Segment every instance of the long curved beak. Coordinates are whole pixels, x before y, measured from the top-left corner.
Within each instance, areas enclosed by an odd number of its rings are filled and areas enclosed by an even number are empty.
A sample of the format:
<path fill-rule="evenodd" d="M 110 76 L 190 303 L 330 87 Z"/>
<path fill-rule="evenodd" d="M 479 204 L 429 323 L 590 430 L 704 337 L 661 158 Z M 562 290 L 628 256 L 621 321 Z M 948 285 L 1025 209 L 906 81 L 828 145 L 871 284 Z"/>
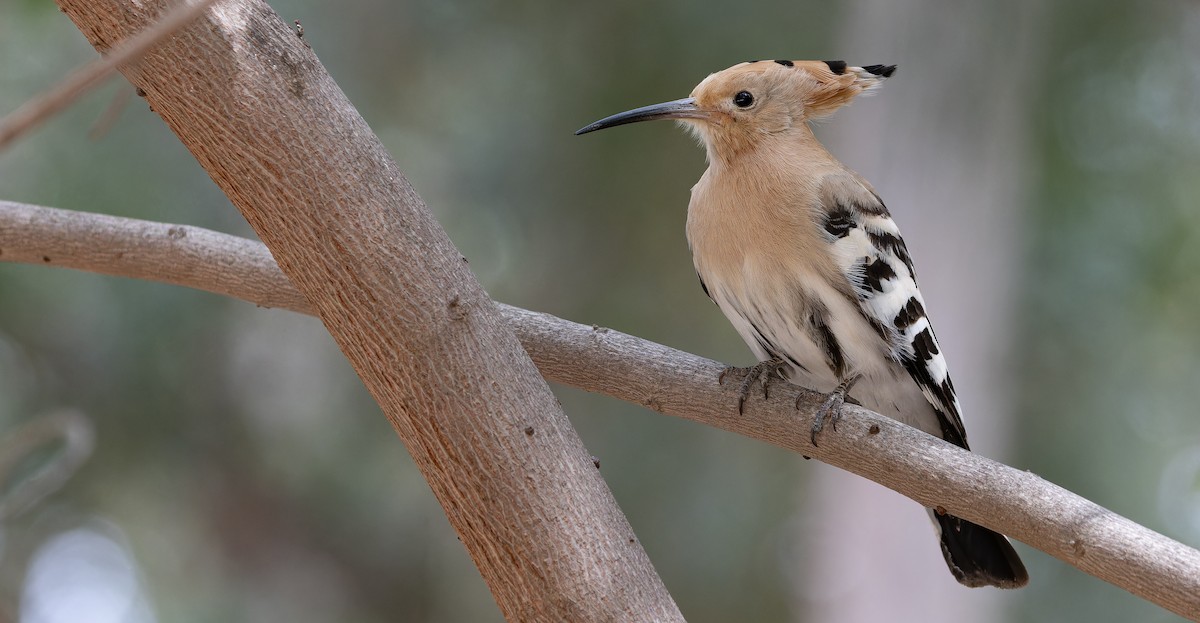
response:
<path fill-rule="evenodd" d="M 576 136 L 594 131 L 626 124 L 657 119 L 683 119 L 687 118 L 700 119 L 707 118 L 706 114 L 697 107 L 694 98 L 686 98 L 642 107 L 612 115 L 588 125 L 576 131 Z"/>

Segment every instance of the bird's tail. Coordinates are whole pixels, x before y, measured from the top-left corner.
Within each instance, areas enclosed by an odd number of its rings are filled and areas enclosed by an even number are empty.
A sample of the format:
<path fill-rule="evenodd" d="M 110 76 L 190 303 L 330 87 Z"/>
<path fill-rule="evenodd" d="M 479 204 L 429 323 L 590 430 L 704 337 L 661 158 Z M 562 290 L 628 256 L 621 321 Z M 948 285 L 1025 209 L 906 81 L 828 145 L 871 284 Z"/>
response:
<path fill-rule="evenodd" d="M 950 571 L 961 584 L 970 587 L 993 586 L 1001 588 L 1018 588 L 1028 584 L 1028 574 L 1023 564 L 1008 540 L 1001 534 L 951 515 L 930 510 L 939 531 L 942 551 Z"/>

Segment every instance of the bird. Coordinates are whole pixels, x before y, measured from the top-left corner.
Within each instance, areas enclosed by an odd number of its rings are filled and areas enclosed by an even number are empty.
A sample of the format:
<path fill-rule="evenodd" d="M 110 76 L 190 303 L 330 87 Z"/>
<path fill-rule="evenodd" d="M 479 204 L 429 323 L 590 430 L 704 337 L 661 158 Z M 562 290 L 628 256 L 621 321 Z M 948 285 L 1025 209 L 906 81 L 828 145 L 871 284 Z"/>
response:
<path fill-rule="evenodd" d="M 577 135 L 631 123 L 660 119 L 677 120 L 704 145 L 708 167 L 691 190 L 685 231 L 703 291 L 717 305 L 760 361 L 745 370 L 738 406 L 741 411 L 753 384 L 781 377 L 828 394 L 810 430 L 814 445 L 827 422 L 835 427 L 844 402 L 854 402 L 969 450 L 958 399 L 919 289 L 913 263 L 896 223 L 878 193 L 864 178 L 836 159 L 817 139 L 810 125 L 876 88 L 895 73 L 896 65 L 849 66 L 845 61 L 760 60 L 744 62 L 705 77 L 686 98 L 637 108 L 606 117 L 575 131 Z M 1028 573 L 1009 541 L 999 533 L 939 510 L 929 509 L 945 560 L 956 581 L 970 587 L 1018 588 L 1028 583 Z"/>

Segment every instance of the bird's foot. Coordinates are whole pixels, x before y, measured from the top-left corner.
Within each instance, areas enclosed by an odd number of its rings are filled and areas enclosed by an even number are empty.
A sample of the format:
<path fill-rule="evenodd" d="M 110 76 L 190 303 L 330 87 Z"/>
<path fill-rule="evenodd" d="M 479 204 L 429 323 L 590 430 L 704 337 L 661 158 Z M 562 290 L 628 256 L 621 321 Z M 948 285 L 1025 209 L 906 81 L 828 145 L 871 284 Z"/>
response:
<path fill-rule="evenodd" d="M 835 432 L 837 424 L 842 415 L 841 411 L 846 401 L 848 392 L 859 377 L 854 377 L 840 383 L 817 410 L 811 429 L 810 439 L 813 446 L 817 446 L 817 436 L 824 428 L 827 421 Z M 797 408 L 801 405 L 798 399 Z"/>
<path fill-rule="evenodd" d="M 739 388 L 738 413 L 744 414 L 744 405 L 755 382 L 761 382 L 764 401 L 769 397 L 769 384 L 773 377 L 780 376 L 780 371 L 787 365 L 781 358 L 772 358 L 749 367 L 743 368 L 731 366 L 722 371 L 718 379 L 718 384 L 723 384 L 724 379 L 728 374 L 745 372 L 745 377 Z"/>

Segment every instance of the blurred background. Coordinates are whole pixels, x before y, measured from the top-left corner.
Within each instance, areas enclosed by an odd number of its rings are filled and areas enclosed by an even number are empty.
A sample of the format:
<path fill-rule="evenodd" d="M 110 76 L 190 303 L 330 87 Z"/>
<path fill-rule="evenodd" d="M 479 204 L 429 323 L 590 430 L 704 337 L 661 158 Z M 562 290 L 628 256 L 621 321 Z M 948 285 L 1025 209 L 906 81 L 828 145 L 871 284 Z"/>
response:
<path fill-rule="evenodd" d="M 698 286 L 682 230 L 689 189 L 704 169 L 703 151 L 671 124 L 646 124 L 575 138 L 572 130 L 615 111 L 685 96 L 706 74 L 750 58 L 845 59 L 853 64 L 898 63 L 901 69 L 876 96 L 857 102 L 817 128 L 833 152 L 873 182 L 904 231 L 961 397 L 975 450 L 1039 475 L 1182 542 L 1200 546 L 1200 270 L 1200 5 L 1192 1 L 1036 0 L 955 5 L 928 0 L 698 2 L 627 0 L 593 3 L 444 0 L 420 2 L 276 0 L 281 19 L 303 21 L 306 39 L 384 142 L 497 300 L 602 325 L 730 363 L 748 365 L 750 353 Z M 316 319 L 177 288 L 40 267 L 0 264 L 0 438 L 67 407 L 86 459 L 73 472 L 60 464 L 80 456 L 43 445 L 10 476 L 0 533 L 0 622 L 308 621 L 500 621 L 489 592 L 388 424 Z M 770 446 L 558 386 L 559 396 L 688 621 L 1175 621 L 1177 617 L 1019 543 L 1033 582 L 1021 592 L 961 589 L 945 569 L 929 522 L 918 505 L 870 483 Z M 107 123 L 105 110 L 133 89 L 118 78 L 0 155 L 0 198 L 56 207 L 191 224 L 252 237 L 248 226 L 159 119 L 136 97 Z M 49 0 L 0 0 L 0 115 L 96 55 Z M 51 464 L 70 478 L 52 494 L 18 509 L 12 484 Z"/>

